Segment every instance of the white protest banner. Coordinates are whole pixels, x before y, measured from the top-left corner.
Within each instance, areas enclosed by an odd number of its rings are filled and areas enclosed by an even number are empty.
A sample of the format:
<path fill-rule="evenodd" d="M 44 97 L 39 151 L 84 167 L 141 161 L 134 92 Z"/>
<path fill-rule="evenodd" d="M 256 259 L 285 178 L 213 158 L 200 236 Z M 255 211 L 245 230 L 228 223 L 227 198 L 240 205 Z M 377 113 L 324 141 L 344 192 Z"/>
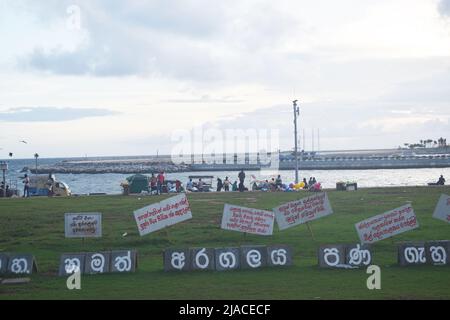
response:
<path fill-rule="evenodd" d="M 140 235 L 142 236 L 169 226 L 192 218 L 192 215 L 187 198 L 185 194 L 180 194 L 178 195 L 134 211 L 134 215 Z"/>
<path fill-rule="evenodd" d="M 326 193 L 320 193 L 299 200 L 288 202 L 273 209 L 280 231 L 281 230 L 321 218 L 332 214 L 333 212 Z"/>
<path fill-rule="evenodd" d="M 272 235 L 273 232 L 274 216 L 273 212 L 258 209 L 242 207 L 228 204 L 225 204 L 223 214 L 221 228 L 223 229 L 247 233 L 262 235 Z"/>
<path fill-rule="evenodd" d="M 361 243 L 373 243 L 393 236 L 419 227 L 419 225 L 413 209 L 411 205 L 408 204 L 392 210 L 357 223 L 355 225 Z"/>
<path fill-rule="evenodd" d="M 74 238 L 81 237 L 79 238 L 96 237 L 102 237 L 102 217 L 101 213 L 65 213 L 65 238 Z"/>
<path fill-rule="evenodd" d="M 450 223 L 450 196 L 443 194 L 442 194 L 440 198 L 433 214 L 433 218 L 435 218 Z"/>

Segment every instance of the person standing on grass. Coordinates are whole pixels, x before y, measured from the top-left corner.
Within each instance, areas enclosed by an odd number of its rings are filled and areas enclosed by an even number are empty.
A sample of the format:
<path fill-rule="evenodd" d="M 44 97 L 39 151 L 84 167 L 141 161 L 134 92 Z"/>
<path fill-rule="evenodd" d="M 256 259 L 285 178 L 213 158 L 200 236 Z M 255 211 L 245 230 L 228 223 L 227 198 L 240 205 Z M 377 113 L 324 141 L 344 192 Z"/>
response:
<path fill-rule="evenodd" d="M 158 174 L 157 179 L 157 189 L 158 194 L 161 194 L 162 192 L 162 188 L 165 181 L 164 173 L 162 171 Z"/>
<path fill-rule="evenodd" d="M 227 192 L 229 191 L 230 184 L 231 184 L 228 178 L 229 177 L 226 177 L 223 184 L 224 184 L 224 191 Z"/>
<path fill-rule="evenodd" d="M 51 197 L 54 195 L 54 179 L 51 173 L 50 172 L 47 183 L 48 191 L 48 196 Z"/>
<path fill-rule="evenodd" d="M 242 192 L 244 191 L 245 187 L 244 188 L 245 174 L 243 169 L 239 172 L 238 176 L 239 180 L 239 191 Z"/>
<path fill-rule="evenodd" d="M 275 183 L 277 189 L 281 189 L 282 187 L 282 180 L 280 175 L 278 175 L 276 180 Z"/>
<path fill-rule="evenodd" d="M 24 184 L 24 192 L 23 197 L 29 197 L 29 188 L 30 180 L 27 174 L 25 174 L 23 182 Z"/>
<path fill-rule="evenodd" d="M 157 193 L 157 179 L 154 174 L 153 172 L 150 179 L 150 193 L 152 194 L 156 191 Z"/>
<path fill-rule="evenodd" d="M 223 187 L 223 183 L 221 179 L 219 178 L 217 178 L 217 192 L 221 192 L 221 191 Z"/>

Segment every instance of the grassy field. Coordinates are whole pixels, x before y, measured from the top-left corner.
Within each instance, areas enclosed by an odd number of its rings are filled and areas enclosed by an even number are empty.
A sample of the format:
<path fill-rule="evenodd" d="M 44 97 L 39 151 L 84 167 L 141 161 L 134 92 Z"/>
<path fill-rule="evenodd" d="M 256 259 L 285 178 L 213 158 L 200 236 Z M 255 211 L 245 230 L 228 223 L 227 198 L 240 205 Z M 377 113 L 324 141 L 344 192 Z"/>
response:
<path fill-rule="evenodd" d="M 353 192 L 328 191 L 334 214 L 310 223 L 316 237 L 314 242 L 306 226 L 302 225 L 280 232 L 276 225 L 272 237 L 249 235 L 219 229 L 224 202 L 269 210 L 282 203 L 308 195 L 307 193 L 230 193 L 188 194 L 194 219 L 143 237 L 139 236 L 132 212 L 144 206 L 161 200 L 168 196 L 139 197 L 133 196 L 93 196 L 89 197 L 16 199 L 0 200 L 0 252 L 34 253 L 40 273 L 31 276 L 32 282 L 20 285 L 0 285 L 0 299 L 450 299 L 450 268 L 429 266 L 404 268 L 397 266 L 397 242 L 411 240 L 437 240 L 450 239 L 450 225 L 431 217 L 439 196 L 443 193 L 450 194 L 450 187 L 400 187 L 364 189 Z M 382 290 L 367 290 L 366 283 L 367 276 L 365 269 L 355 270 L 327 270 L 318 268 L 316 252 L 319 244 L 346 243 L 359 242 L 353 223 L 402 205 L 411 200 L 421 228 L 374 244 L 374 264 L 380 265 L 382 272 Z M 162 251 L 169 247 L 215 247 L 238 246 L 245 244 L 288 244 L 294 248 L 294 266 L 284 269 L 263 269 L 255 271 L 163 273 Z M 82 275 L 82 290 L 69 291 L 66 287 L 66 279 L 57 276 L 60 253 L 132 248 L 138 249 L 139 263 L 137 272 L 132 274 Z M 81 239 L 64 239 L 64 212 L 90 212 L 103 212 L 103 237 L 98 239 L 87 239 L 83 245 Z M 121 237 L 124 232 L 128 233 L 128 237 Z"/>

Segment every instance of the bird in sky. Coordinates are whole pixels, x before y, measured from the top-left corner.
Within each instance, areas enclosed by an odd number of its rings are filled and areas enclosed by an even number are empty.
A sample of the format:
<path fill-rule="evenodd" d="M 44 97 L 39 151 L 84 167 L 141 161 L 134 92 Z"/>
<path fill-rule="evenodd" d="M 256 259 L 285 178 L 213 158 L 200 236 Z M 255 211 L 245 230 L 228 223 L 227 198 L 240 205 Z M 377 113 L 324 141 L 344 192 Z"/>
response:
<path fill-rule="evenodd" d="M 26 144 L 28 144 L 25 140 L 21 140 L 20 142 Z"/>

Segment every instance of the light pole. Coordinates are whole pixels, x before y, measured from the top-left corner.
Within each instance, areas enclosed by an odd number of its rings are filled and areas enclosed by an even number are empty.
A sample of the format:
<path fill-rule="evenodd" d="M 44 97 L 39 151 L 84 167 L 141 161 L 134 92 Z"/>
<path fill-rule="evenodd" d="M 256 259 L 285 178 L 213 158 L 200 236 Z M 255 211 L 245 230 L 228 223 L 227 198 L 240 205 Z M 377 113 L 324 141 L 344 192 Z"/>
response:
<path fill-rule="evenodd" d="M 37 153 L 34 154 L 35 160 L 35 173 L 37 176 L 38 172 L 38 162 L 39 154 Z"/>
<path fill-rule="evenodd" d="M 297 116 L 299 116 L 299 108 L 297 105 L 297 101 L 299 100 L 295 100 L 293 101 L 294 121 L 294 125 L 295 145 L 295 149 L 294 153 L 295 159 L 295 184 L 298 184 L 299 180 L 298 175 L 298 146 L 297 127 Z"/>
<path fill-rule="evenodd" d="M 3 161 L 1 162 L 0 163 L 0 170 L 2 170 L 3 174 L 3 196 L 5 199 L 7 195 L 6 190 L 6 172 L 8 169 L 8 163 Z"/>

